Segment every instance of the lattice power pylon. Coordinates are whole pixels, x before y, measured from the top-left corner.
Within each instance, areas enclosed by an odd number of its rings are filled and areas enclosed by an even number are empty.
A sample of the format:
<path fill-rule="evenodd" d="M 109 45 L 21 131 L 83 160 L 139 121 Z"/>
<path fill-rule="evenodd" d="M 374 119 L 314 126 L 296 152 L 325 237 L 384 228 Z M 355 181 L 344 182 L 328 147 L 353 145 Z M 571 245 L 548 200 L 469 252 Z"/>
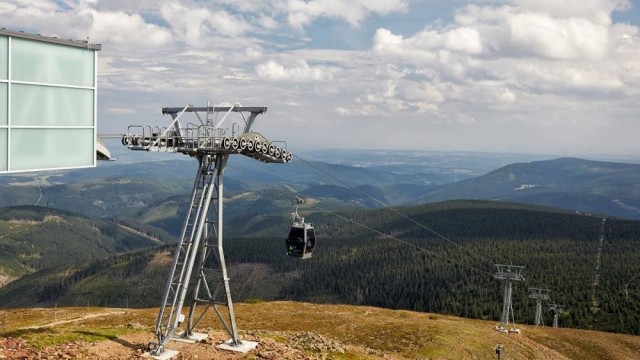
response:
<path fill-rule="evenodd" d="M 544 325 L 542 317 L 542 301 L 549 301 L 550 295 L 551 290 L 547 289 L 529 288 L 529 298 L 536 299 L 536 307 L 535 318 L 534 322 L 536 326 Z"/>
<path fill-rule="evenodd" d="M 520 332 L 515 327 L 515 322 L 512 305 L 512 285 L 514 281 L 524 281 L 524 277 L 521 273 L 525 266 L 504 265 L 496 264 L 497 270 L 493 277 L 500 280 L 505 280 L 502 316 L 500 325 L 497 329 L 502 332 L 510 331 L 515 332 Z M 510 314 L 513 321 L 511 329 L 507 329 L 509 322 Z"/>
<path fill-rule="evenodd" d="M 554 328 L 558 328 L 558 316 L 564 312 L 564 305 L 561 305 L 553 303 L 548 305 L 550 306 L 549 310 L 551 315 L 553 319 L 553 326 Z"/>
<path fill-rule="evenodd" d="M 183 108 L 163 108 L 162 112 L 171 116 L 173 120 L 168 127 L 130 125 L 129 132 L 122 137 L 122 143 L 132 150 L 182 153 L 196 158 L 199 164 L 190 199 L 190 203 L 176 248 L 163 295 L 155 329 L 157 342 L 152 344 L 151 354 L 155 356 L 170 357 L 164 346 L 170 340 L 195 341 L 202 340 L 206 335 L 194 333 L 195 328 L 209 309 L 213 310 L 229 335 L 231 339 L 219 347 L 231 350 L 245 352 L 255 347 L 258 343 L 239 340 L 223 249 L 223 171 L 231 154 L 241 154 L 268 163 L 285 163 L 291 161 L 293 155 L 256 132 L 251 132 L 251 127 L 256 117 L 266 111 L 267 107 L 242 107 L 238 105 L 219 107 L 194 107 L 189 105 Z M 232 123 L 230 127 L 222 127 L 230 113 L 241 114 L 242 123 Z M 190 309 L 185 323 L 183 307 L 188 298 Z M 196 115 L 192 123 L 184 120 L 185 114 Z M 218 267 L 211 268 L 210 257 L 215 257 Z M 227 315 L 220 309 L 219 305 L 227 307 Z M 222 290 L 221 301 L 217 296 Z M 184 323 L 183 330 L 179 330 Z"/>

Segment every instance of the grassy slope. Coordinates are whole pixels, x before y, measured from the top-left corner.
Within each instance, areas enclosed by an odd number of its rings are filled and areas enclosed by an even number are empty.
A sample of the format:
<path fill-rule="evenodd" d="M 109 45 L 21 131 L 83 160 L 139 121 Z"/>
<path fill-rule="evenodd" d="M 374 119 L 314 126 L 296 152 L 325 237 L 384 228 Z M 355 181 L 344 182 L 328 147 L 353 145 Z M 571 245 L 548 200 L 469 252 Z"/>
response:
<path fill-rule="evenodd" d="M 290 339 L 303 332 L 315 334 L 335 341 L 347 350 L 344 354 L 305 349 L 308 358 L 363 359 L 495 359 L 495 345 L 504 345 L 503 359 L 633 359 L 640 351 L 640 337 L 580 330 L 524 326 L 520 335 L 498 333 L 493 328 L 494 322 L 415 312 L 342 305 L 324 305 L 290 302 L 267 302 L 255 304 L 237 304 L 235 308 L 241 335 L 258 338 L 265 347 L 274 342 L 292 345 Z M 59 308 L 55 309 L 17 309 L 0 311 L 0 337 L 19 337 L 27 340 L 31 347 L 42 349 L 53 344 L 87 341 L 108 342 L 115 358 L 130 358 L 143 343 L 151 340 L 157 309 L 138 309 Z M 199 355 L 199 359 L 228 358 L 256 359 L 256 352 L 265 351 L 261 348 L 245 355 L 220 354 L 214 347 L 205 347 L 205 356 Z M 222 328 L 213 315 L 208 315 L 198 329 L 212 333 Z M 202 345 L 191 345 L 182 349 L 185 357 L 190 358 Z M 179 346 L 171 342 L 169 348 Z M 55 326 L 42 326 L 56 322 Z"/>

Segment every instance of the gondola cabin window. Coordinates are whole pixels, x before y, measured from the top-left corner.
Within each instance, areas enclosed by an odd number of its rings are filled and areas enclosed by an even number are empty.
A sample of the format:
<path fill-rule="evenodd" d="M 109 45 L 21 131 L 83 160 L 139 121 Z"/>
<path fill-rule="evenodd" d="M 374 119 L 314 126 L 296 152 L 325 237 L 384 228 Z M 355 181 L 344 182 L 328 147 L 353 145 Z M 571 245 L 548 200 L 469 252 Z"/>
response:
<path fill-rule="evenodd" d="M 315 239 L 316 241 L 313 225 L 309 223 L 299 222 L 294 222 L 286 240 L 287 251 L 287 255 L 303 259 L 311 258 L 312 252 L 315 245 Z"/>

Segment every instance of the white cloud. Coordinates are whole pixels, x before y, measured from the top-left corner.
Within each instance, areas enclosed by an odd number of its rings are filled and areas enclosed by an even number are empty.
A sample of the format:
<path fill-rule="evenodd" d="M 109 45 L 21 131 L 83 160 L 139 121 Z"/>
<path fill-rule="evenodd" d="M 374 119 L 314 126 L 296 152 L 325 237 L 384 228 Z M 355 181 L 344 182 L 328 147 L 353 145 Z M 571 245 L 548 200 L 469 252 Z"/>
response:
<path fill-rule="evenodd" d="M 157 25 L 147 23 L 139 14 L 128 14 L 124 12 L 101 12 L 91 11 L 91 16 L 90 37 L 93 39 L 104 39 L 104 42 L 112 46 L 127 49 L 144 47 L 149 48 L 155 48 L 164 46 L 170 44 L 173 40 L 171 34 L 165 29 Z"/>
<path fill-rule="evenodd" d="M 612 12 L 630 8 L 630 0 L 469 0 L 451 13 L 453 20 L 428 21 L 411 33 L 416 7 L 431 9 L 417 0 L 253 0 L 142 0 L 133 2 L 125 0 L 96 1 L 68 0 L 0 0 L 2 27 L 60 37 L 92 40 L 104 45 L 99 55 L 99 97 L 101 126 L 111 127 L 106 132 L 117 132 L 135 109 L 137 118 L 158 121 L 157 108 L 211 100 L 270 106 L 270 123 L 262 130 L 296 138 L 289 121 L 298 121 L 312 131 L 319 144 L 334 138 L 337 121 L 344 130 L 345 143 L 366 147 L 372 143 L 368 135 L 389 143 L 375 142 L 378 147 L 423 144 L 453 149 L 463 145 L 466 149 L 531 151 L 539 145 L 526 137 L 542 138 L 553 129 L 560 133 L 544 140 L 547 146 L 583 148 L 581 136 L 590 128 L 611 136 L 617 134 L 618 151 L 640 152 L 630 129 L 639 126 L 637 112 L 640 93 L 640 31 L 635 21 L 630 24 L 613 23 Z M 357 50 L 329 48 L 335 43 L 325 35 L 339 30 L 351 39 L 369 39 L 371 48 L 358 41 Z M 347 139 L 349 131 L 356 129 L 363 131 L 357 139 Z M 325 28 L 317 34 L 318 19 Z M 461 2 L 445 2 L 452 8 Z M 399 24 L 406 15 L 408 24 Z"/>
<path fill-rule="evenodd" d="M 378 14 L 383 15 L 395 12 L 403 12 L 407 10 L 408 0 L 399 0 L 395 1 L 383 0 L 312 0 L 308 1 L 298 0 L 289 0 L 285 10 L 288 15 L 288 21 L 293 27 L 301 29 L 314 21 L 317 17 L 326 17 L 340 19 L 345 21 L 354 26 L 359 25 L 365 18 L 371 14 Z"/>
<path fill-rule="evenodd" d="M 557 19 L 544 14 L 534 13 L 521 13 L 512 15 L 505 20 L 509 31 L 509 44 L 503 44 L 506 49 L 513 49 L 522 54 L 545 57 L 555 59 L 601 59 L 608 53 L 609 37 L 608 26 L 592 22 L 584 18 Z"/>
<path fill-rule="evenodd" d="M 613 10 L 624 10 L 632 5 L 628 0 L 564 0 L 560 1 L 554 0 L 515 0 L 514 3 L 525 11 L 537 13 L 543 13 L 555 18 L 565 19 L 578 18 L 587 20 L 594 23 L 607 26 L 611 24 L 611 20 L 610 15 Z"/>
<path fill-rule="evenodd" d="M 611 37 L 614 43 L 612 47 L 611 58 L 608 68 L 612 72 L 618 74 L 618 78 L 625 83 L 625 91 L 629 94 L 636 94 L 640 93 L 640 62 L 637 60 L 640 59 L 640 27 L 623 24 L 617 24 L 611 27 Z"/>
<path fill-rule="evenodd" d="M 393 34 L 391 31 L 383 28 L 377 30 L 374 37 L 374 49 L 380 53 L 390 53 L 397 56 L 418 59 L 421 57 L 426 58 L 433 58 L 433 51 L 437 50 L 441 50 L 472 54 L 477 54 L 481 52 L 483 47 L 479 32 L 476 29 L 468 27 L 460 27 L 440 32 L 433 30 L 425 30 L 411 37 L 406 39 L 402 36 Z"/>
<path fill-rule="evenodd" d="M 171 26 L 172 30 L 176 36 L 184 41 L 188 45 L 199 48 L 210 48 L 214 45 L 209 41 L 210 35 L 215 34 L 232 37 L 236 37 L 250 30 L 251 26 L 241 17 L 232 15 L 224 11 L 219 11 L 200 6 L 188 6 L 171 2 L 161 6 L 160 11 L 161 15 Z"/>
<path fill-rule="evenodd" d="M 637 108 L 640 92 L 640 32 L 637 26 L 612 23 L 611 12 L 617 9 L 624 9 L 628 2 L 601 1 L 552 1 L 518 0 L 499 5 L 469 5 L 456 11 L 454 23 L 434 23 L 411 35 L 402 35 L 384 28 L 378 29 L 373 37 L 372 52 L 383 61 L 396 63 L 394 71 L 376 71 L 377 83 L 369 83 L 364 96 L 358 96 L 355 109 L 369 109 L 369 116 L 426 113 L 425 123 L 452 126 L 495 129 L 495 134 L 505 134 L 504 125 L 509 124 L 512 139 L 539 132 L 539 128 L 560 129 L 564 137 L 580 136 L 582 132 L 576 128 L 576 121 L 584 128 L 599 126 L 609 129 L 616 123 L 629 124 L 633 116 L 628 113 L 629 106 Z M 548 141 L 544 146 L 555 146 L 563 151 L 570 147 L 585 149 L 578 141 L 567 140 L 561 145 L 559 137 Z M 468 136 L 468 143 L 478 142 L 483 136 Z M 613 107 L 608 106 L 614 99 L 619 104 Z M 530 143 L 527 151 L 537 146 Z M 487 132 L 487 138 L 496 136 Z M 349 108 L 351 115 L 357 112 Z"/>
<path fill-rule="evenodd" d="M 331 70 L 325 67 L 317 66 L 310 66 L 305 60 L 299 60 L 285 65 L 273 60 L 272 60 L 256 65 L 256 73 L 259 78 L 288 82 L 319 81 L 332 79 L 333 77 Z"/>
<path fill-rule="evenodd" d="M 351 111 L 347 108 L 343 107 L 335 107 L 334 110 L 335 113 L 341 116 L 347 116 L 351 115 Z"/>
<path fill-rule="evenodd" d="M 476 28 L 481 34 L 481 38 L 486 42 L 488 50 L 500 56 L 540 56 L 555 59 L 597 59 L 606 56 L 609 49 L 609 37 L 608 30 L 611 23 L 609 1 L 587 0 L 578 7 L 574 1 L 519 0 L 519 6 L 483 7 L 471 5 L 457 11 L 455 19 L 459 26 Z M 580 16 L 584 12 L 586 16 Z"/>
<path fill-rule="evenodd" d="M 407 38 L 385 29 L 379 29 L 374 36 L 373 50 L 380 55 L 401 61 L 408 67 L 436 69 L 440 78 L 456 83 L 493 88 L 489 93 L 498 93 L 506 87 L 511 89 L 506 96 L 493 96 L 498 101 L 504 103 L 514 102 L 517 96 L 513 89 L 524 91 L 565 93 L 576 90 L 588 90 L 583 94 L 621 90 L 627 85 L 622 77 L 620 62 L 625 62 L 625 57 L 615 57 L 621 42 L 634 38 L 637 27 L 631 26 L 624 30 L 619 26 L 611 27 L 610 13 L 619 3 L 603 0 L 587 0 L 579 10 L 570 11 L 578 5 L 576 1 L 559 2 L 540 0 L 517 0 L 515 6 L 498 7 L 469 5 L 456 13 L 456 24 L 440 29 L 426 29 Z M 639 72 L 626 62 L 627 76 L 633 77 Z M 495 80 L 495 87 L 486 83 L 485 79 Z M 628 51 L 629 43 L 622 47 Z"/>

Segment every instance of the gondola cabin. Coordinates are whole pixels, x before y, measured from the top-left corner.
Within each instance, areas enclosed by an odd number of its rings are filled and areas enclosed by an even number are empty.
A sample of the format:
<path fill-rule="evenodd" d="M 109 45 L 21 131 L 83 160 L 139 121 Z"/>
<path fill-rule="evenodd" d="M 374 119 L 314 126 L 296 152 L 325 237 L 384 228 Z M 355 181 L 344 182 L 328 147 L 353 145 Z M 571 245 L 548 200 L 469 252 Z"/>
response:
<path fill-rule="evenodd" d="M 314 226 L 310 223 L 305 223 L 303 218 L 300 218 L 301 221 L 294 221 L 291 228 L 288 236 L 286 240 L 287 252 L 288 256 L 304 259 L 308 259 L 312 257 L 312 253 L 315 246 L 316 240 Z"/>

